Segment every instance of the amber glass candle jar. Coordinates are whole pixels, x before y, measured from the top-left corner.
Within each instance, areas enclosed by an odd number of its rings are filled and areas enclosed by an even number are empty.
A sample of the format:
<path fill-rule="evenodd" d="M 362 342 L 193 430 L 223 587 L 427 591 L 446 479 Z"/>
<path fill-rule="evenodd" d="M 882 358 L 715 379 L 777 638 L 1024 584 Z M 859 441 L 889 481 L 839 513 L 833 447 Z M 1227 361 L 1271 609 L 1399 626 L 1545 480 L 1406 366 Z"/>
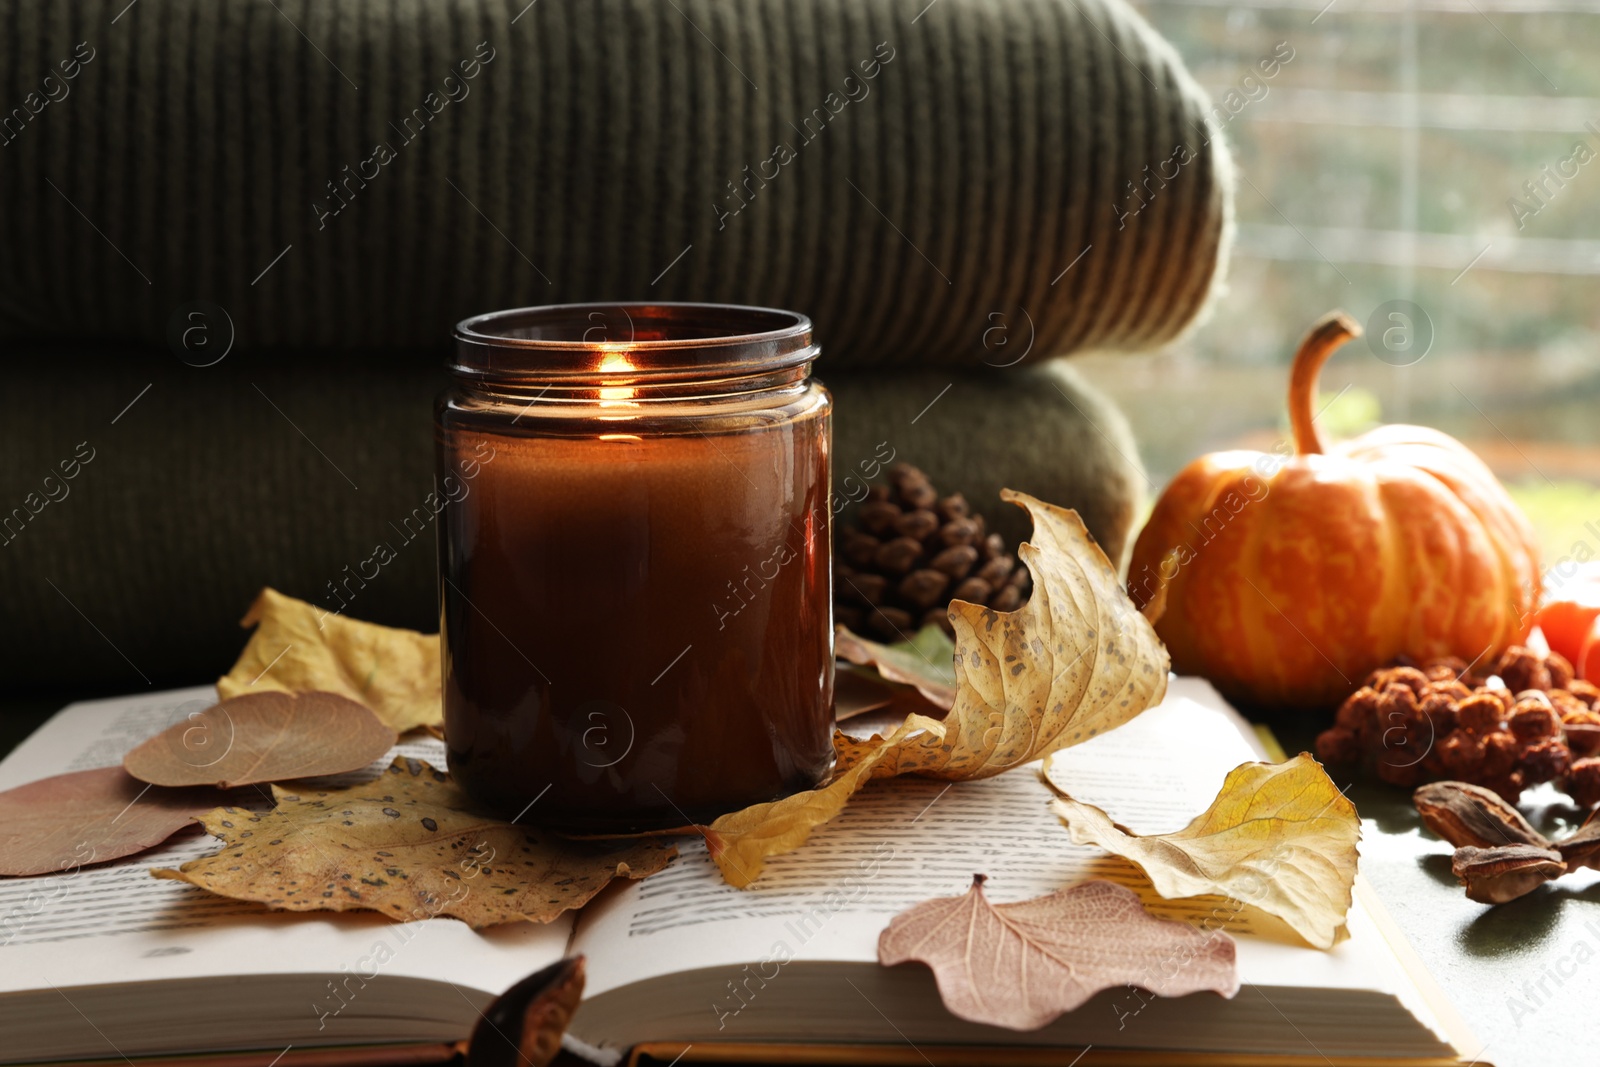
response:
<path fill-rule="evenodd" d="M 785 311 L 719 305 L 562 305 L 494 313 L 461 322 L 456 335 L 455 383 L 437 405 L 443 694 L 450 770 L 472 795 L 510 815 L 581 831 L 625 831 L 680 825 L 812 787 L 832 768 L 833 660 L 831 612 L 830 397 L 808 373 L 818 353 L 807 317 Z"/>

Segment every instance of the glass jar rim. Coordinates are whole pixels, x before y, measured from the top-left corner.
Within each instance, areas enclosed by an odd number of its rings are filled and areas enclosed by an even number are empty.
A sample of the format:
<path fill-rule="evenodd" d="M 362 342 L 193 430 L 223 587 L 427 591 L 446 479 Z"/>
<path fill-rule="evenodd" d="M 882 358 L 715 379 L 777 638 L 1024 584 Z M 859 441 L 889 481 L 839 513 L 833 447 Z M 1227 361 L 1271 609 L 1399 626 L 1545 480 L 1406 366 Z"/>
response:
<path fill-rule="evenodd" d="M 455 330 L 455 356 L 450 367 L 457 376 L 490 382 L 691 381 L 765 374 L 810 363 L 819 355 L 808 316 L 793 311 L 749 305 L 690 302 L 609 301 L 536 306 L 485 313 L 462 320 Z"/>

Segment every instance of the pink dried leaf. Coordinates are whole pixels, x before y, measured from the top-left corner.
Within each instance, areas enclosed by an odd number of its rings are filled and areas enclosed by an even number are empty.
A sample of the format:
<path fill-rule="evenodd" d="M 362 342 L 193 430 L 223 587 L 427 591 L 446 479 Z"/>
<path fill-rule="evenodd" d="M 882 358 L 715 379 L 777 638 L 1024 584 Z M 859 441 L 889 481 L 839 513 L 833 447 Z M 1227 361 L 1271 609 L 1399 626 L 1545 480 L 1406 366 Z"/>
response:
<path fill-rule="evenodd" d="M 1162 996 L 1178 996 L 1207 989 L 1230 998 L 1238 991 L 1235 941 L 1220 930 L 1209 932 L 1151 915 L 1132 891 L 1107 881 L 1091 880 L 1032 900 L 993 906 L 982 891 L 983 876 L 978 874 L 966 895 L 923 902 L 895 917 L 879 937 L 879 960 L 886 966 L 917 960 L 932 968 L 945 1008 L 962 1019 L 1021 1031 L 1036 1030 L 1105 989 L 1133 985 Z"/>
<path fill-rule="evenodd" d="M 136 780 L 118 765 L 52 776 L 0 793 L 0 876 L 27 876 L 69 870 L 133 855 L 159 844 L 226 800 L 223 794 L 211 789 L 160 789 Z"/>

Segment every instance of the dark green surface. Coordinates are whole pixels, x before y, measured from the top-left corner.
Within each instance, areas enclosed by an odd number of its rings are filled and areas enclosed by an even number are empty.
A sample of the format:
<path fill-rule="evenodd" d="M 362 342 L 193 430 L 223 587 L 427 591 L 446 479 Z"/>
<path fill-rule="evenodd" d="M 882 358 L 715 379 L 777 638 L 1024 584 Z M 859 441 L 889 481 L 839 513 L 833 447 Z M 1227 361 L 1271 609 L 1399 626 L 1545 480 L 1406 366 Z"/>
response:
<path fill-rule="evenodd" d="M 1423 828 L 1406 792 L 1379 784 L 1360 784 L 1350 793 L 1363 817 L 1362 871 L 1432 974 L 1485 1047 L 1482 1061 L 1504 1067 L 1556 1064 L 1589 1065 L 1600 1063 L 1600 1026 L 1595 1000 L 1600 991 L 1600 872 L 1586 869 L 1566 876 L 1508 904 L 1489 907 L 1469 901 L 1450 870 L 1451 847 Z M 1552 837 L 1570 831 L 1580 816 L 1552 786 L 1527 791 L 1522 808 L 1541 831 Z"/>
<path fill-rule="evenodd" d="M 1484 1048 L 1480 1062 L 1501 1067 L 1544 1067 L 1555 1064 L 1589 1067 L 1600 1063 L 1600 1022 L 1596 1021 L 1596 997 L 1600 990 L 1600 871 L 1582 869 L 1508 904 L 1491 907 L 1470 901 L 1451 872 L 1452 847 L 1423 827 L 1407 790 L 1330 771 L 1356 805 L 1363 822 L 1360 868 L 1411 945 Z M 1526 791 L 1520 808 L 1543 834 L 1558 838 L 1582 822 L 1582 814 L 1552 785 Z M 1273 729 L 1286 753 L 1311 750 L 1316 731 L 1278 721 Z M 1566 978 L 1556 973 L 1558 967 L 1571 972 Z"/>

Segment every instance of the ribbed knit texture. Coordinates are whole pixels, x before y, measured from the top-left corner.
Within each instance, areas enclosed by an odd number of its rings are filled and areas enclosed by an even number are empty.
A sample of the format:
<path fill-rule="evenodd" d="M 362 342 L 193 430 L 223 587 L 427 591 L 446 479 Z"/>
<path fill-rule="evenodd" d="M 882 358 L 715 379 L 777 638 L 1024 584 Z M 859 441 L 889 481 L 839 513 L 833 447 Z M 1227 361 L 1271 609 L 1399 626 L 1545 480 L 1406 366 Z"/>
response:
<path fill-rule="evenodd" d="M 43 691 L 75 696 L 209 682 L 232 665 L 246 637 L 236 623 L 263 584 L 332 608 L 356 589 L 347 611 L 353 616 L 432 631 L 438 619 L 434 537 L 415 522 L 435 484 L 429 401 L 448 377 L 432 357 L 341 353 L 314 372 L 279 353 L 239 353 L 206 370 L 186 367 L 164 351 L 21 342 L 0 384 L 0 556 L 0 697 Z M 836 402 L 834 464 L 840 482 L 886 452 L 926 467 L 943 491 L 964 491 L 1014 543 L 1027 531 L 1023 513 L 995 498 L 1002 483 L 1077 509 L 1113 559 L 1123 554 L 1142 483 L 1126 423 L 1112 405 L 1059 362 L 997 371 L 902 370 L 827 375 Z M 77 454 L 94 457 L 65 480 L 60 465 Z M 369 563 L 382 543 L 396 556 L 379 570 Z"/>
<path fill-rule="evenodd" d="M 1121 416 L 1062 366 L 1020 369 L 1003 365 L 1088 347 L 1139 349 L 1172 337 L 1196 316 L 1219 277 L 1229 209 L 1226 151 L 1204 131 L 1204 101 L 1169 48 L 1117 0 L 99 0 L 0 0 L 0 358 L 0 513 L 13 521 L 0 540 L 0 675 L 10 689 L 124 690 L 214 678 L 238 652 L 237 616 L 263 583 L 319 602 L 423 501 L 433 484 L 429 410 L 453 322 L 478 310 L 577 299 L 719 299 L 778 305 L 811 313 L 825 351 L 817 371 L 837 394 L 835 465 L 843 471 L 887 441 L 949 491 L 964 491 L 1015 538 L 1022 524 L 992 498 L 1002 483 L 1080 510 L 1114 559 L 1122 552 L 1142 482 Z M 355 616 L 426 628 L 437 615 L 431 542 L 408 541 L 349 609 Z M 197 368 L 214 350 L 169 351 L 176 311 L 197 299 L 221 305 L 234 324 L 235 348 L 217 367 Z M 55 476 L 83 444 L 96 455 L 67 483 Z M 1181 143 L 1194 159 L 1159 176 Z"/>
<path fill-rule="evenodd" d="M 0 0 L 0 334 L 164 342 L 175 308 L 200 298 L 227 309 L 242 349 L 437 346 L 460 317 L 486 309 L 581 299 L 713 299 L 779 305 L 810 313 L 833 366 L 977 365 L 993 313 L 1031 322 L 1033 358 L 1085 348 L 1145 348 L 1174 337 L 1202 309 L 1220 268 L 1230 202 L 1225 149 L 1205 132 L 1205 100 L 1168 46 L 1118 0 L 329 0 Z M 1182 145 L 1195 154 L 1172 178 L 1129 193 Z M 69 81 L 59 69 L 82 43 L 94 54 Z M 381 143 L 394 159 L 366 164 Z"/>

